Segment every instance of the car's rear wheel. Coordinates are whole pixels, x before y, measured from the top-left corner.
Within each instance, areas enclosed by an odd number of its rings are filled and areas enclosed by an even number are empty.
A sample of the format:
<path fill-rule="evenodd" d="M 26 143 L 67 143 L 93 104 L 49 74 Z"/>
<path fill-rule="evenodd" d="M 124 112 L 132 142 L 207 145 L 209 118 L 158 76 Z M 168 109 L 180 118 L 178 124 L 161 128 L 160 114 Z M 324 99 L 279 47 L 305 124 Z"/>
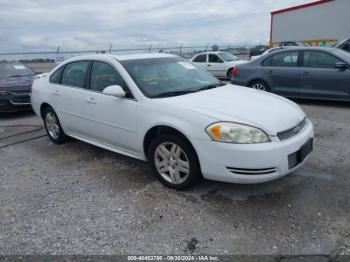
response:
<path fill-rule="evenodd" d="M 51 107 L 47 107 L 44 111 L 44 116 L 43 114 L 45 128 L 49 137 L 54 143 L 59 144 L 63 143 L 65 141 L 66 137 L 58 119 L 57 115 Z"/>
<path fill-rule="evenodd" d="M 154 139 L 150 146 L 149 153 L 149 157 L 153 172 L 159 181 L 168 187 L 181 190 L 186 189 L 195 184 L 195 183 L 201 176 L 199 162 L 195 151 L 187 141 L 179 136 L 171 134 L 165 134 L 167 135 L 162 135 Z"/>
<path fill-rule="evenodd" d="M 249 86 L 250 87 L 254 89 L 255 89 L 263 91 L 268 91 L 269 93 L 270 89 L 269 86 L 264 81 L 260 80 L 256 80 L 256 81 L 251 82 Z"/>

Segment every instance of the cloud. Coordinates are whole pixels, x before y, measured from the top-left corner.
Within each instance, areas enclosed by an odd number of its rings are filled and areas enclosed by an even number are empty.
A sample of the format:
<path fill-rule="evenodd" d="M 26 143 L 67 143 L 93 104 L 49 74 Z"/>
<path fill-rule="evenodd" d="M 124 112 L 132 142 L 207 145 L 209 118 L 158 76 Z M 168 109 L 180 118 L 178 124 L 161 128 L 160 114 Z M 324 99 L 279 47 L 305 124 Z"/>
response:
<path fill-rule="evenodd" d="M 268 43 L 269 34 L 270 12 L 274 10 L 304 3 L 311 1 L 301 0 L 219 0 L 215 1 L 205 0 L 189 0 L 185 1 L 163 0 L 106 0 L 102 1 L 84 0 L 62 0 L 58 1 L 48 0 L 16 0 L 10 1 L 0 0 L 0 51 L 53 50 L 59 46 L 63 49 L 69 50 L 88 49 L 106 49 L 112 43 L 114 48 L 138 47 L 151 45 L 156 46 L 200 45 L 215 44 Z"/>

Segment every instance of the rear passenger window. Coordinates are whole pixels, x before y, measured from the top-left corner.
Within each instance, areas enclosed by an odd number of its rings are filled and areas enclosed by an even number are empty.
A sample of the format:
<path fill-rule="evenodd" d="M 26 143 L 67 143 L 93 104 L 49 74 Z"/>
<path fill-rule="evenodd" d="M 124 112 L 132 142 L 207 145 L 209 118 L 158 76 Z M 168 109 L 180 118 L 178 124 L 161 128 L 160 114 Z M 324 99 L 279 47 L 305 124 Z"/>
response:
<path fill-rule="evenodd" d="M 60 82 L 62 73 L 64 66 L 61 67 L 54 72 L 50 77 L 50 82 L 52 83 L 59 84 Z"/>
<path fill-rule="evenodd" d="M 106 87 L 113 85 L 119 85 L 125 90 L 126 85 L 123 79 L 117 71 L 110 65 L 103 62 L 94 61 L 91 72 L 91 80 L 90 84 L 91 90 L 102 92 Z"/>
<path fill-rule="evenodd" d="M 205 54 L 201 54 L 203 55 L 199 55 L 192 61 L 194 62 L 201 63 L 205 63 L 206 61 L 206 59 L 207 55 Z"/>
<path fill-rule="evenodd" d="M 339 59 L 331 55 L 324 52 L 312 51 L 304 51 L 304 65 L 305 67 L 322 68 L 334 68 L 336 63 L 341 62 Z"/>
<path fill-rule="evenodd" d="M 272 56 L 272 66 L 281 67 L 297 67 L 298 65 L 298 51 L 292 51 L 290 52 L 284 52 L 276 54 Z"/>
<path fill-rule="evenodd" d="M 64 70 L 63 72 L 61 84 L 66 85 L 82 88 L 85 88 L 85 83 L 87 71 L 88 71 L 89 61 L 80 61 L 78 62 L 73 62 L 66 65 Z"/>

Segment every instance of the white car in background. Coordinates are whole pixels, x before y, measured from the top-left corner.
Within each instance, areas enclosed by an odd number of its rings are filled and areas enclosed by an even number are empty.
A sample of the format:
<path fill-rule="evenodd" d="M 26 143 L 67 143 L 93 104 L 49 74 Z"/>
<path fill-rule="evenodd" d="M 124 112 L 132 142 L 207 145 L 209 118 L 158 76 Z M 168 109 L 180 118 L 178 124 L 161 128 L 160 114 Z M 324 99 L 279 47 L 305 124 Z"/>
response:
<path fill-rule="evenodd" d="M 35 80 L 32 87 L 31 103 L 35 113 L 43 119 L 48 135 L 53 142 L 58 144 L 65 141 L 67 135 L 94 145 L 122 154 L 145 161 L 149 161 L 156 177 L 167 186 L 178 189 L 184 189 L 192 185 L 202 177 L 214 180 L 236 183 L 259 183 L 277 179 L 299 168 L 305 161 L 312 150 L 314 133 L 312 124 L 300 107 L 287 99 L 269 93 L 223 83 L 207 72 L 179 57 L 167 54 L 140 54 L 123 56 L 105 55 L 93 55 L 77 57 L 65 61 L 46 75 L 42 75 Z"/>
<path fill-rule="evenodd" d="M 221 52 L 205 52 L 197 54 L 190 59 L 191 62 L 201 67 L 207 71 L 211 73 L 216 77 L 221 78 L 226 77 L 230 79 L 232 78 L 232 70 L 236 65 L 247 62 L 246 60 L 242 60 L 238 57 L 230 53 L 226 52 Z"/>

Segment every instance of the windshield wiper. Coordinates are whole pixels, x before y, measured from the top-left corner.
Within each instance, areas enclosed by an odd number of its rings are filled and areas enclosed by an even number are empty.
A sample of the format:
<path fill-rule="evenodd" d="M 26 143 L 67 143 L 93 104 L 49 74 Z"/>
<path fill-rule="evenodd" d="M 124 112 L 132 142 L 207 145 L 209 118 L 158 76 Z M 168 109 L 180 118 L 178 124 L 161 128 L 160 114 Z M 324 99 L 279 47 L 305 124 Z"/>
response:
<path fill-rule="evenodd" d="M 197 90 L 198 91 L 202 91 L 216 88 L 222 86 L 226 85 L 225 83 L 221 82 L 218 84 L 213 84 L 205 86 L 202 87 Z"/>
<path fill-rule="evenodd" d="M 173 91 L 162 93 L 155 95 L 151 96 L 151 98 L 157 98 L 166 97 L 182 95 L 196 92 L 197 91 L 187 90 L 184 90 L 180 91 Z"/>

